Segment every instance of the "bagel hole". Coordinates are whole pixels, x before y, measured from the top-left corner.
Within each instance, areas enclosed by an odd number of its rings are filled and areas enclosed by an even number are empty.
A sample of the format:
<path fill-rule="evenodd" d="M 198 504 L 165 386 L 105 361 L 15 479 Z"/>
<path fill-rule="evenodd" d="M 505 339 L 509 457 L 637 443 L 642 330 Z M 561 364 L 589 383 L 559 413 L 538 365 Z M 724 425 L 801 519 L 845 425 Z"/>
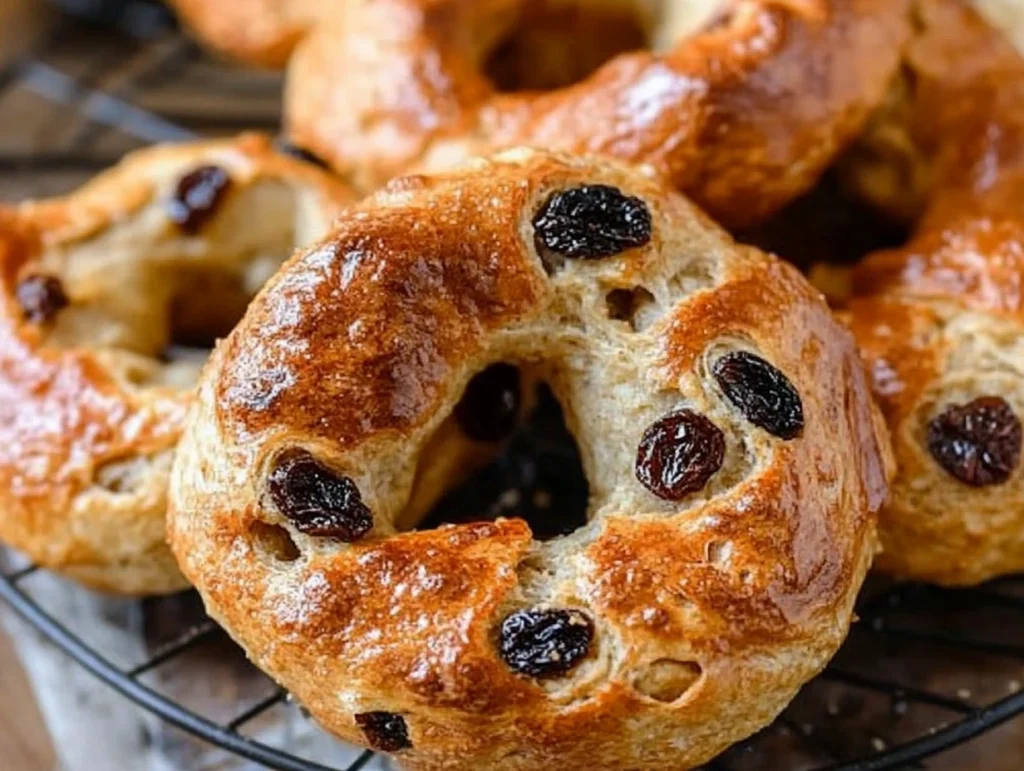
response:
<path fill-rule="evenodd" d="M 63 348 L 88 348 L 109 357 L 124 353 L 122 364 L 132 356 L 150 360 L 151 369 L 142 361 L 114 369 L 116 376 L 132 387 L 192 387 L 215 341 L 225 336 L 242 317 L 252 297 L 306 235 L 307 226 L 292 186 L 273 180 L 234 190 L 217 208 L 215 218 L 203 224 L 201 232 L 189 235 L 168 219 L 166 195 L 155 196 L 149 207 L 117 217 L 89 238 L 59 244 L 39 256 L 40 270 L 58 275 L 73 302 L 61 310 L 47 331 L 47 343 Z"/>
<path fill-rule="evenodd" d="M 631 289 L 616 289 L 606 293 L 606 299 L 609 319 L 627 322 L 634 332 L 642 332 L 656 322 L 661 315 L 661 310 L 654 295 L 642 285 Z"/>
<path fill-rule="evenodd" d="M 703 673 L 702 667 L 696 662 L 675 660 L 665 658 L 652 662 L 639 672 L 633 682 L 634 689 L 644 696 L 663 703 L 672 703 L 683 697 L 700 679 Z"/>
<path fill-rule="evenodd" d="M 644 18 L 639 2 L 597 8 L 582 2 L 562 3 L 540 2 L 530 4 L 511 29 L 488 49 L 482 70 L 498 91 L 505 92 L 557 89 L 571 85 L 585 78 L 617 55 L 649 47 L 653 19 Z"/>
<path fill-rule="evenodd" d="M 585 525 L 589 489 L 576 443 L 566 426 L 562 410 L 549 387 L 541 384 L 537 389 L 534 406 L 514 431 L 499 454 L 489 463 L 474 473 L 463 483 L 443 496 L 418 525 L 416 529 L 433 529 L 445 524 L 462 524 L 496 519 L 500 517 L 525 519 L 536 539 L 545 540 L 568 534 Z"/>
<path fill-rule="evenodd" d="M 73 263 L 66 284 L 86 298 L 65 308 L 55 321 L 47 342 L 57 347 L 73 349 L 83 347 L 92 349 L 122 382 L 137 388 L 160 386 L 192 388 L 217 339 L 227 335 L 241 318 L 258 286 L 246 268 L 233 270 L 226 268 L 188 265 L 176 261 L 165 273 L 151 266 L 127 265 L 123 271 L 95 268 L 78 270 Z M 261 278 L 268 274 L 261 269 L 257 276 Z"/>
<path fill-rule="evenodd" d="M 169 326 L 166 344 L 156 358 L 164 365 L 157 373 L 160 384 L 184 388 L 192 387 L 218 340 L 227 336 L 242 317 L 257 289 L 269 275 L 261 260 L 256 260 L 243 271 L 205 266 L 197 267 L 181 266 L 175 281 L 175 290 L 167 305 L 167 322 Z"/>
<path fill-rule="evenodd" d="M 248 530 L 251 542 L 255 549 L 277 561 L 284 562 L 294 562 L 301 556 L 301 552 L 289 533 L 284 527 L 259 520 L 253 520 L 250 524 Z"/>
<path fill-rule="evenodd" d="M 169 304 L 169 321 L 170 325 L 169 342 L 161 357 L 168 360 L 189 356 L 189 352 L 210 352 L 217 340 L 226 336 L 243 316 L 253 293 L 246 286 L 246 279 L 237 272 L 211 270 L 183 269 L 176 282 L 178 287 Z"/>

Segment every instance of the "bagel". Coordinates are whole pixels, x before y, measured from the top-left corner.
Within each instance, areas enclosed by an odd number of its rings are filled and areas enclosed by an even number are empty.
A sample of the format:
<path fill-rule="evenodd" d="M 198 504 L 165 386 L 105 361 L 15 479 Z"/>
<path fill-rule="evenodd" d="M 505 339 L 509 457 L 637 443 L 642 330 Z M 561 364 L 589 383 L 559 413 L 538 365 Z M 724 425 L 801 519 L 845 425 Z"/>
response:
<path fill-rule="evenodd" d="M 295 247 L 319 237 L 348 196 L 347 190 L 324 171 L 277 153 L 263 136 L 245 135 L 235 139 L 145 149 L 134 154 L 69 196 L 0 210 L 0 534 L 0 539 L 42 564 L 98 589 L 127 594 L 156 594 L 182 589 L 186 585 L 165 542 L 166 493 L 172 457 L 191 390 L 205 353 L 194 350 L 179 357 L 169 343 L 202 345 L 204 336 L 226 334 L 260 284 Z"/>
<path fill-rule="evenodd" d="M 907 42 L 899 70 L 880 109 L 871 116 L 864 132 L 839 164 L 846 188 L 897 222 L 915 223 L 922 217 L 939 182 L 942 153 L 953 149 L 922 100 L 935 100 L 933 94 L 920 95 L 922 77 L 927 81 L 930 92 L 939 87 L 965 100 L 962 106 L 964 114 L 959 120 L 969 119 L 969 111 L 977 109 L 985 116 L 990 108 L 978 102 L 997 85 L 988 81 L 1011 82 L 1022 57 L 1005 36 L 1014 30 L 994 28 L 963 0 L 946 0 L 945 4 L 929 0 L 913 0 L 910 16 L 916 31 Z M 948 16 L 956 26 L 945 30 L 931 21 L 939 15 Z M 977 89 L 982 96 L 971 95 Z"/>
<path fill-rule="evenodd" d="M 601 161 L 517 148 L 444 174 L 402 178 L 344 214 L 326 240 L 294 256 L 265 287 L 204 370 L 172 474 L 168 540 L 211 615 L 331 733 L 394 754 L 405 767 L 422 769 L 691 768 L 768 723 L 827 661 L 846 636 L 855 596 L 875 550 L 875 512 L 887 494 L 888 448 L 852 338 L 795 269 L 731 239 L 657 175 Z M 578 444 L 590 487 L 589 523 L 570 534 L 539 543 L 522 519 L 501 519 L 418 530 L 402 516 L 408 501 L 423 500 L 424 470 L 443 466 L 452 440 L 484 419 L 509 430 L 515 368 L 552 386 Z"/>
<path fill-rule="evenodd" d="M 877 567 L 898 576 L 951 585 L 971 585 L 999 575 L 1024 570 L 1024 470 L 1021 463 L 1021 423 L 1024 413 L 1024 59 L 963 3 L 952 0 L 918 0 L 916 36 L 908 48 L 905 69 L 914 88 L 903 91 L 907 104 L 889 114 L 893 136 L 903 136 L 920 173 L 913 177 L 923 212 L 907 245 L 872 254 L 854 269 L 847 315 L 872 375 L 874 392 L 886 416 L 894 444 L 898 472 L 879 522 L 883 548 Z M 898 168 L 885 183 L 869 189 L 887 200 L 902 185 Z"/>
<path fill-rule="evenodd" d="M 859 133 L 869 112 L 881 102 L 898 63 L 900 46 L 909 29 L 905 0 L 705 0 L 699 3 L 571 2 L 564 0 L 509 0 L 482 2 L 459 0 L 363 0 L 341 4 L 300 42 L 289 64 L 284 110 L 290 136 L 366 189 L 412 167 L 438 170 L 463 157 L 517 144 L 653 164 L 720 221 L 737 228 L 763 218 L 812 185 L 837 152 Z M 610 53 L 617 54 L 591 74 L 585 73 Z M 497 74 L 485 68 L 497 56 Z"/>
<path fill-rule="evenodd" d="M 295 46 L 332 4 L 326 0 L 231 0 L 227 2 L 211 2 L 207 0 L 169 0 L 182 22 L 205 44 L 220 53 L 251 65 L 275 69 L 283 67 Z"/>

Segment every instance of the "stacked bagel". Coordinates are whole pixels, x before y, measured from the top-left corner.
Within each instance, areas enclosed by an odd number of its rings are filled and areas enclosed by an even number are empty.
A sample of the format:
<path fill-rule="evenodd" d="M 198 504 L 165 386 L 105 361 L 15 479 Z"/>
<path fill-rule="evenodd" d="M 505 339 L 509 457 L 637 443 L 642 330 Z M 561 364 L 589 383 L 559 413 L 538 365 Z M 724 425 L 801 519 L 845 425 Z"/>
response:
<path fill-rule="evenodd" d="M 856 595 L 871 564 L 897 577 L 964 585 L 1024 569 L 1024 346 L 1024 226 L 1016 206 L 1024 174 L 1024 62 L 1009 40 L 960 0 L 744 0 L 696 3 L 554 0 L 302 0 L 216 4 L 174 0 L 184 17 L 219 50 L 255 64 L 289 67 L 285 118 L 301 159 L 256 136 L 141 151 L 71 196 L 0 211 L 0 537 L 41 563 L 103 590 L 140 595 L 196 586 L 212 616 L 331 733 L 393 755 L 405 768 L 693 768 L 770 722 L 835 653 L 849 630 Z M 527 415 L 538 382 L 551 387 L 578 447 L 589 489 L 586 524 L 563 536 L 541 540 L 521 518 L 419 527 L 436 502 L 500 449 Z M 832 307 L 796 268 L 728 234 L 768 220 L 833 167 L 858 198 L 913 229 L 906 245 L 865 255 Z M 989 1 L 982 10 L 1009 25 L 1004 7 Z"/>

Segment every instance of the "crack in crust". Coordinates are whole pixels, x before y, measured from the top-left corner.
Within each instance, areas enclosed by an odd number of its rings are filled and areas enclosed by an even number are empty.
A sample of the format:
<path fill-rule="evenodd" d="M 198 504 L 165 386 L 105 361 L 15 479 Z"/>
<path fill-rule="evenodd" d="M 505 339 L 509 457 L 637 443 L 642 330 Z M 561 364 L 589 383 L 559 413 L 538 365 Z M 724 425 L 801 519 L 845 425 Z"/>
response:
<path fill-rule="evenodd" d="M 205 371 L 173 474 L 169 534 L 174 551 L 215 617 L 330 730 L 349 741 L 364 741 L 353 716 L 373 711 L 403 715 L 412 747 L 399 751 L 405 766 L 424 769 L 572 767 L 658 769 L 694 766 L 767 723 L 836 650 L 848 628 L 853 600 L 875 549 L 874 514 L 886 494 L 886 445 L 851 338 L 795 269 L 733 241 L 661 180 L 613 164 L 517 149 L 443 175 L 398 182 L 348 212 L 324 241 L 294 257 L 261 293 Z M 516 364 L 552 385 L 577 441 L 591 490 L 589 523 L 570 535 L 539 543 L 523 521 L 508 519 L 410 532 L 406 507 L 434 499 L 457 478 L 447 461 L 465 451 L 449 417 L 471 377 L 498 361 Z M 603 259 L 569 261 L 549 277 L 536 250 L 532 221 L 554 191 L 592 184 L 610 185 L 644 202 L 651 212 L 651 241 Z M 303 535 L 268 504 L 265 490 L 272 457 L 299 446 L 354 482 L 374 517 L 374 528 L 356 543 L 342 544 Z M 656 498 L 637 481 L 632 463 L 645 426 L 683 406 L 718 425 L 726 439 L 723 467 L 704 488 L 674 502 Z M 498 655 L 500 621 L 518 609 L 578 609 L 595 624 L 588 650 L 564 675 L 540 679 L 515 674 Z M 756 353 L 785 373 L 804 402 L 803 435 L 784 441 L 753 425 L 719 392 L 709 362 L 735 348 Z M 643 285 L 662 312 L 643 332 L 608 314 L 608 292 Z M 635 688 L 646 668 L 665 661 L 686 662 L 686 695 L 663 701 Z M 274 563 L 250 540 L 255 520 L 287 529 L 301 556 Z"/>

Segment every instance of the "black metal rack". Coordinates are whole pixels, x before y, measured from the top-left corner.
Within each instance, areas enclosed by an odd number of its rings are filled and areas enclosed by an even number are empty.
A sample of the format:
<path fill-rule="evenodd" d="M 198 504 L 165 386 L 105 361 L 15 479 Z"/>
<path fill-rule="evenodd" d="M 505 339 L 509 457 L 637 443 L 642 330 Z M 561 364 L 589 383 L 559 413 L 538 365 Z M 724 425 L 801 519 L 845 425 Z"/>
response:
<path fill-rule="evenodd" d="M 1024 689 L 980 706 L 962 695 L 954 696 L 880 676 L 865 675 L 849 663 L 846 648 L 814 683 L 880 695 L 888 701 L 893 718 L 909 713 L 914 707 L 926 707 L 948 716 L 946 721 L 929 727 L 908 740 L 878 749 L 885 740 L 872 738 L 874 753 L 862 758 L 843 758 L 841 749 L 791 708 L 770 728 L 733 749 L 707 766 L 710 771 L 737 771 L 752 761 L 752 768 L 765 768 L 757 760 L 773 740 L 772 733 L 780 733 L 806 746 L 808 756 L 826 759 L 821 771 L 878 771 L 901 768 L 927 768 L 921 761 L 963 743 L 1024 712 Z M 4 574 L 0 580 L 0 595 L 23 619 L 106 684 L 174 726 L 236 754 L 280 771 L 333 771 L 326 766 L 303 759 L 243 735 L 243 727 L 288 698 L 279 688 L 222 721 L 214 722 L 185 707 L 140 681 L 140 677 L 167 664 L 220 632 L 210 619 L 185 627 L 143 661 L 128 668 L 117 665 L 48 613 L 21 584 L 40 569 L 32 565 Z M 906 622 L 906 618 L 921 612 L 930 623 L 956 615 L 959 610 L 985 607 L 1014 614 L 1019 628 L 1024 614 L 1024 580 L 1013 580 L 973 590 L 946 591 L 914 585 L 886 588 L 860 607 L 861 620 L 846 647 L 862 647 L 864 636 L 901 649 L 900 656 L 920 645 L 935 646 L 966 660 L 965 667 L 986 655 L 1024 662 L 1024 645 L 973 638 L 944 628 Z M 343 771 L 359 771 L 374 753 L 364 752 Z M 845 716 L 826 707 L 825 713 L 842 727 Z"/>
<path fill-rule="evenodd" d="M 1024 579 L 1018 577 L 971 590 L 946 591 L 915 585 L 869 585 L 849 641 L 826 671 L 806 687 L 776 723 L 708 765 L 714 771 L 766 769 L 764 758 L 792 757 L 786 768 L 874 771 L 899 768 L 927 768 L 924 761 L 990 731 L 1024 710 L 1024 665 Z M 27 143 L 13 147 L 0 146 L 0 174 L 8 183 L 3 195 L 15 198 L 30 177 L 33 195 L 58 190 L 89 176 L 135 146 L 253 128 L 276 129 L 279 117 L 279 78 L 271 75 L 255 75 L 214 63 L 177 30 L 168 12 L 146 0 L 61 0 L 65 10 L 54 15 L 46 33 L 28 51 L 0 69 L 0 116 L 12 102 L 39 125 L 26 130 Z M 277 688 L 223 720 L 203 716 L 143 681 L 145 675 L 159 670 L 221 632 L 206 618 L 175 631 L 142 662 L 125 667 L 111 660 L 45 610 L 25 584 L 42 571 L 31 565 L 0 576 L 0 596 L 28 623 L 109 686 L 172 725 L 235 754 L 282 771 L 332 771 L 245 735 L 244 728 L 288 697 Z M 533 446 L 494 471 L 504 489 L 518 489 L 526 502 L 547 483 Z M 373 756 L 364 751 L 344 771 L 362 769 Z M 187 83 L 212 101 L 190 104 Z M 93 53 L 76 57 L 77 46 Z"/>

